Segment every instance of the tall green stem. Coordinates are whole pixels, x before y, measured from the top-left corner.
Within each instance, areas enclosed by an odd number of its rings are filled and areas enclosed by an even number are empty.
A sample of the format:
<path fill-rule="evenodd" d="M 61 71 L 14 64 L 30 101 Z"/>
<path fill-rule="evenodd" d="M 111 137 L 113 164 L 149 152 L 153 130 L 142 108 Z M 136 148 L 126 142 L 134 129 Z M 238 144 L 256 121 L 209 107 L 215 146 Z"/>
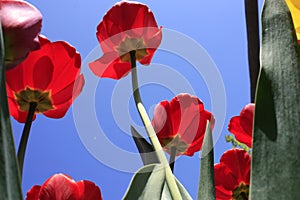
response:
<path fill-rule="evenodd" d="M 135 103 L 138 111 L 151 142 L 155 150 L 159 160 L 161 164 L 165 167 L 166 179 L 171 195 L 173 200 L 180 200 L 182 199 L 173 174 L 170 167 L 166 157 L 163 151 L 159 141 L 153 128 L 149 117 L 144 107 L 141 99 L 138 84 L 138 82 L 136 64 L 136 60 L 135 51 L 130 51 L 131 62 L 132 68 L 132 84 Z"/>
<path fill-rule="evenodd" d="M 22 134 L 21 140 L 19 146 L 17 155 L 18 157 L 19 165 L 19 169 L 21 177 L 22 179 L 23 167 L 24 161 L 27 144 L 31 127 L 32 123 L 32 121 L 37 105 L 37 103 L 35 102 L 31 102 L 30 105 L 26 121 Z"/>

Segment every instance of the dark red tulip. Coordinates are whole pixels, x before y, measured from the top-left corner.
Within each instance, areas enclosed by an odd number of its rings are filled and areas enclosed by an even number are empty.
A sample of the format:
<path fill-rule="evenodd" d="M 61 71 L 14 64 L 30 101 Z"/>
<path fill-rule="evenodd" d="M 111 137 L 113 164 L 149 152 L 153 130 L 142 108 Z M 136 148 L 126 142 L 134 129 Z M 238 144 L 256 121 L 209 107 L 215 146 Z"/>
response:
<path fill-rule="evenodd" d="M 10 69 L 21 63 L 28 55 L 30 51 L 35 50 L 39 48 L 38 35 L 41 29 L 42 23 L 42 16 L 40 12 L 33 6 L 25 1 L 17 0 L 0 0 L 0 15 L 4 39 L 5 55 L 5 63 L 6 69 Z"/>

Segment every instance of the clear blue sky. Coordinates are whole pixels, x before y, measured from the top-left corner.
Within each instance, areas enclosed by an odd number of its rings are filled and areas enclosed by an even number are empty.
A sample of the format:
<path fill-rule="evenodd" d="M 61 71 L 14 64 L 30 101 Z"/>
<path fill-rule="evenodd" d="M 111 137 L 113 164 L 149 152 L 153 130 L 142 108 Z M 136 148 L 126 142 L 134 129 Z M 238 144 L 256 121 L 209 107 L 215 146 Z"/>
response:
<path fill-rule="evenodd" d="M 227 125 L 232 116 L 238 115 L 243 106 L 249 103 L 250 99 L 244 9 L 243 1 L 222 1 L 218 0 L 202 1 L 195 0 L 185 1 L 159 1 L 142 0 L 154 13 L 157 23 L 166 30 L 171 29 L 187 36 L 195 44 L 200 44 L 215 64 L 220 76 L 226 95 L 225 99 L 211 99 L 221 88 L 210 90 L 210 85 L 204 80 L 217 78 L 218 75 L 211 74 L 207 77 L 202 77 L 185 56 L 175 54 L 166 50 L 158 50 L 153 59 L 153 65 L 148 68 L 140 67 L 141 75 L 140 79 L 147 78 L 147 71 L 152 69 L 164 76 L 169 83 L 162 83 L 156 80 L 151 84 L 147 82 L 140 90 L 147 109 L 152 117 L 153 106 L 162 100 L 171 100 L 178 90 L 184 92 L 187 87 L 182 83 L 181 79 L 189 83 L 197 96 L 202 99 L 207 110 L 211 111 L 215 101 L 217 106 L 222 106 L 221 110 L 226 110 L 226 115 L 221 119 L 216 117 L 216 125 L 221 132 L 214 133 L 216 138 L 215 153 L 215 164 L 219 161 L 220 157 L 225 150 L 230 149 L 232 145 L 225 143 L 225 135 L 228 134 Z M 71 107 L 66 116 L 61 119 L 49 119 L 39 114 L 33 124 L 24 165 L 23 182 L 24 195 L 31 186 L 42 183 L 54 173 L 65 173 L 73 177 L 76 181 L 84 179 L 94 181 L 101 189 L 104 199 L 120 199 L 124 194 L 132 176 L 130 169 L 134 168 L 127 157 L 112 151 L 101 143 L 98 133 L 92 133 L 87 125 L 86 134 L 76 128 L 78 121 L 74 119 Z M 42 34 L 46 35 L 51 41 L 64 40 L 73 45 L 81 54 L 83 62 L 90 59 L 92 50 L 99 45 L 95 35 L 96 27 L 107 10 L 118 1 L 107 0 L 103 1 L 87 0 L 57 0 L 47 1 L 29 0 L 43 13 L 43 21 Z M 86 122 L 95 116 L 108 140 L 123 153 L 132 152 L 135 156 L 137 151 L 133 141 L 130 136 L 129 127 L 132 123 L 143 134 L 143 130 L 130 93 L 126 92 L 130 86 L 128 77 L 120 82 L 105 78 L 92 90 L 87 84 L 83 94 L 92 95 L 86 92 L 96 89 L 92 96 L 80 96 L 76 105 L 83 109 L 92 105 L 90 99 L 95 100 L 94 110 L 94 116 L 81 116 L 79 120 L 85 119 Z M 191 157 L 182 157 L 177 160 L 175 168 L 175 174 L 189 192 L 193 198 L 196 198 L 200 161 L 198 153 Z M 18 144 L 23 126 L 12 119 L 16 144 Z M 202 67 L 199 73 L 206 74 L 207 57 L 198 63 Z M 97 79 L 91 75 L 85 63 L 82 67 L 86 78 Z M 163 43 L 169 48 L 166 42 L 171 32 L 166 31 L 166 38 L 163 34 Z M 86 137 L 92 137 L 94 143 L 90 144 L 81 140 Z M 168 78 L 169 73 L 161 69 L 169 69 L 177 79 Z M 171 40 L 176 45 L 182 46 L 182 40 Z M 143 165 L 138 159 L 134 166 L 138 168 Z M 104 161 L 98 158 L 111 158 L 111 163 Z M 185 50 L 185 53 L 193 54 L 193 48 Z M 117 108 L 125 108 L 126 114 Z M 76 117 L 79 110 L 74 107 Z"/>

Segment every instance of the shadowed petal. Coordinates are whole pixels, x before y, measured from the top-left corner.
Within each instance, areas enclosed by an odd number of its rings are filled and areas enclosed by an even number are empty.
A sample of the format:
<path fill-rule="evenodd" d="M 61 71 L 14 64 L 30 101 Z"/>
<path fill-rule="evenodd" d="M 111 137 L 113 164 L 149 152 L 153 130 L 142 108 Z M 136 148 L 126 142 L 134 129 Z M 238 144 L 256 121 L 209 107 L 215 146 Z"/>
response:
<path fill-rule="evenodd" d="M 5 50 L 5 65 L 7 69 L 11 69 L 22 62 L 27 56 L 30 51 L 38 49 L 39 45 L 37 36 L 41 29 L 42 20 L 42 16 L 40 12 L 36 8 L 30 4 L 24 1 L 12 0 L 6 0 L 4 1 L 0 1 L 0 16 L 3 29 L 4 42 Z"/>

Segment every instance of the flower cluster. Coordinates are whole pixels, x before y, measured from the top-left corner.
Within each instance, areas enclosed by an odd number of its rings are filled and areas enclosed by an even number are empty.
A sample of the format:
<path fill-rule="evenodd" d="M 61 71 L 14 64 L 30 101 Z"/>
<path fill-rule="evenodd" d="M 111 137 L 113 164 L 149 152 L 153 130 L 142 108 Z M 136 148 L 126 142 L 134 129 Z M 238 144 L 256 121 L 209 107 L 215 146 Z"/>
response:
<path fill-rule="evenodd" d="M 147 148 L 140 149 L 150 152 L 154 149 L 159 162 L 164 163 L 168 162 L 164 153 L 159 154 L 163 148 L 170 156 L 170 163 L 164 166 L 165 171 L 163 183 L 167 183 L 171 197 L 174 197 L 173 191 L 183 192 L 184 188 L 177 184 L 170 167 L 175 162 L 171 158 L 177 156 L 192 156 L 203 148 L 204 137 L 212 133 L 215 125 L 215 118 L 213 114 L 204 108 L 204 104 L 198 97 L 185 93 L 177 94 L 173 99 L 159 102 L 155 108 L 152 121 L 148 116 L 143 105 L 139 92 L 136 68 L 136 62 L 145 65 L 149 65 L 162 40 L 162 28 L 158 26 L 153 13 L 145 4 L 131 1 L 122 1 L 115 4 L 105 15 L 97 27 L 96 35 L 103 53 L 100 58 L 89 63 L 90 70 L 97 76 L 103 78 L 120 79 L 132 72 L 133 94 L 136 106 L 147 131 L 151 144 L 144 138 L 140 139 Z M 81 71 L 81 56 L 72 45 L 64 41 L 58 41 L 52 42 L 40 33 L 42 25 L 42 14 L 33 6 L 22 0 L 0 0 L 0 10 L 1 26 L 3 31 L 5 56 L 4 61 L 6 77 L 6 87 L 9 111 L 11 116 L 20 123 L 25 123 L 24 129 L 20 144 L 26 145 L 31 124 L 39 113 L 51 118 L 62 118 L 83 89 L 85 81 Z M 251 153 L 239 148 L 235 147 L 227 151 L 221 156 L 219 164 L 211 165 L 214 170 L 214 181 L 217 200 L 249 200 Z M 27 192 L 26 200 L 65 200 L 69 199 L 80 200 L 102 200 L 100 188 L 90 181 L 84 180 L 77 182 L 67 175 L 63 174 L 55 174 L 41 185 L 35 185 Z M 232 117 L 228 125 L 228 131 L 232 133 L 235 141 L 251 149 L 255 114 L 255 103 L 249 103 L 241 111 L 239 116 Z M 292 15 L 297 36 L 300 44 L 300 4 L 298 0 L 286 0 Z M 25 148 L 20 148 L 17 155 L 19 162 L 21 174 L 24 157 Z M 168 189 L 161 189 L 162 193 Z M 153 178 L 153 173 L 148 176 Z"/>

